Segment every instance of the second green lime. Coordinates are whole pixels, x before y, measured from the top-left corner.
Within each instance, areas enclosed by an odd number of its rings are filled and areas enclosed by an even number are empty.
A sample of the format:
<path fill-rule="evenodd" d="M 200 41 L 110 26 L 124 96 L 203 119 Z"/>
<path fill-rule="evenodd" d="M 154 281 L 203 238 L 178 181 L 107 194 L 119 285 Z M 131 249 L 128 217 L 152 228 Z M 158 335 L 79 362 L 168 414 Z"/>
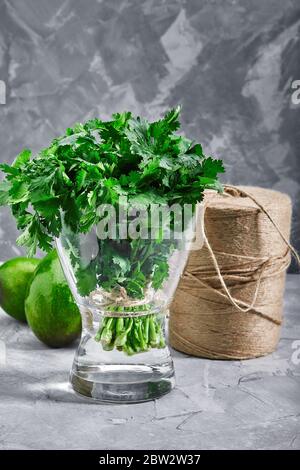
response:
<path fill-rule="evenodd" d="M 80 335 L 81 329 L 81 318 L 78 307 L 75 303 L 62 270 L 56 251 L 54 250 L 45 257 L 40 263 L 34 274 L 32 281 L 29 287 L 27 297 L 25 303 L 25 309 L 27 321 L 33 332 L 42 342 L 52 347 L 63 347 L 70 343 Z"/>

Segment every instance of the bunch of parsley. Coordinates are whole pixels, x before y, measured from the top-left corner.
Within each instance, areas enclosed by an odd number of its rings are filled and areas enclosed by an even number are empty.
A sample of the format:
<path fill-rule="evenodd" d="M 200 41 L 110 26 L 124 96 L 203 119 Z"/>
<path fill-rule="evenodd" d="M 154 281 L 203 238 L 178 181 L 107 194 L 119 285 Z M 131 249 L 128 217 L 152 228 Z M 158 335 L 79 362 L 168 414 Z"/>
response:
<path fill-rule="evenodd" d="M 23 150 L 11 165 L 1 163 L 0 168 L 7 176 L 0 184 L 0 205 L 9 205 L 22 233 L 17 240 L 18 244 L 27 247 L 29 257 L 33 255 L 38 247 L 47 252 L 52 249 L 53 240 L 61 235 L 63 228 L 61 213 L 70 231 L 69 250 L 77 281 L 78 292 L 82 296 L 87 296 L 98 286 L 107 291 L 121 287 L 129 298 L 142 299 L 150 282 L 155 290 L 159 289 L 168 275 L 168 258 L 174 246 L 170 241 L 160 240 L 127 239 L 123 240 L 99 240 L 99 254 L 88 265 L 82 266 L 76 235 L 89 232 L 99 221 L 98 207 L 103 204 L 117 205 L 120 196 L 126 196 L 131 205 L 143 204 L 150 207 L 153 203 L 170 205 L 174 203 L 194 205 L 203 198 L 203 192 L 207 187 L 221 192 L 222 188 L 218 180 L 218 174 L 224 171 L 221 161 L 205 156 L 200 144 L 174 132 L 180 128 L 179 119 L 180 107 L 168 111 L 163 118 L 153 123 L 127 112 L 112 115 L 112 120 L 107 122 L 97 119 L 67 129 L 64 136 L 54 139 L 50 146 L 42 150 L 33 159 L 29 150 Z M 154 315 L 150 314 L 140 318 L 134 318 L 129 322 L 108 319 L 103 324 L 96 338 L 107 348 L 117 347 L 131 353 L 149 349 L 163 344 L 160 326 Z M 151 325 L 152 337 L 148 336 Z M 161 244 L 158 252 L 157 243 Z"/>

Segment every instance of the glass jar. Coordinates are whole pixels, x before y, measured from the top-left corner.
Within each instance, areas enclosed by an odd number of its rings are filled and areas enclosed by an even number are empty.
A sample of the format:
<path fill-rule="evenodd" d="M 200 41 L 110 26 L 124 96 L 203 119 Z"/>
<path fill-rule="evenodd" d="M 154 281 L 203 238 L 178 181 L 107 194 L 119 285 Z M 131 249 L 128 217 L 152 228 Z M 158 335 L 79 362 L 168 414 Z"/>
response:
<path fill-rule="evenodd" d="M 118 237 L 106 238 L 99 231 L 99 225 L 95 225 L 85 234 L 75 232 L 62 217 L 62 228 L 60 236 L 56 241 L 57 249 L 66 278 L 82 315 L 82 337 L 75 356 L 70 378 L 74 390 L 80 394 L 100 401 L 119 402 L 140 402 L 157 398 L 167 393 L 173 388 L 175 383 L 173 362 L 165 338 L 165 320 L 168 308 L 187 259 L 191 228 L 191 220 L 189 224 L 189 237 L 174 237 L 175 230 L 165 238 L 161 231 L 154 233 L 154 237 L 145 239 L 141 235 L 122 238 Z"/>

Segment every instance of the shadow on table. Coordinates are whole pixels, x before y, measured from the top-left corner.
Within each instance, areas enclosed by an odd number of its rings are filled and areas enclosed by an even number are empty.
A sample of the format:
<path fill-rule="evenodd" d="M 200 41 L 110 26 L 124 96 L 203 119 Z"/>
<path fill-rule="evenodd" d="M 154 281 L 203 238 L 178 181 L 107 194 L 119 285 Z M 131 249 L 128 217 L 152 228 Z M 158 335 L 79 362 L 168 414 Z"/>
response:
<path fill-rule="evenodd" d="M 99 403 L 79 395 L 74 392 L 68 380 L 68 373 L 53 374 L 47 378 L 42 378 L 39 380 L 31 374 L 23 373 L 14 374 L 12 370 L 8 374 L 3 374 L 1 370 L 0 377 L 1 383 L 0 387 L 1 403 L 4 404 L 5 402 L 10 403 L 14 401 L 18 403 L 33 403 L 47 401 L 51 402 L 75 404 L 83 404 L 94 405 Z"/>

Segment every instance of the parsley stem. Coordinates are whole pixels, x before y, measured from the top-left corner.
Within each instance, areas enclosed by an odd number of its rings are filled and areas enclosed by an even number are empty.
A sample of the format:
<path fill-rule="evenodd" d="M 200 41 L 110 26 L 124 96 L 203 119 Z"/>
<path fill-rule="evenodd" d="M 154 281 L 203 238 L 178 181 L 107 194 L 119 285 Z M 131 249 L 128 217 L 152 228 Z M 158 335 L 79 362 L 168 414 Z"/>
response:
<path fill-rule="evenodd" d="M 151 348 L 161 348 L 165 347 L 165 342 L 163 330 L 159 319 L 156 314 L 144 315 L 146 316 L 125 318 L 105 317 L 104 318 L 98 332 L 95 337 L 95 340 L 101 342 L 103 349 L 108 350 L 115 348 L 124 353 L 130 355 L 140 352 L 147 351 Z"/>

